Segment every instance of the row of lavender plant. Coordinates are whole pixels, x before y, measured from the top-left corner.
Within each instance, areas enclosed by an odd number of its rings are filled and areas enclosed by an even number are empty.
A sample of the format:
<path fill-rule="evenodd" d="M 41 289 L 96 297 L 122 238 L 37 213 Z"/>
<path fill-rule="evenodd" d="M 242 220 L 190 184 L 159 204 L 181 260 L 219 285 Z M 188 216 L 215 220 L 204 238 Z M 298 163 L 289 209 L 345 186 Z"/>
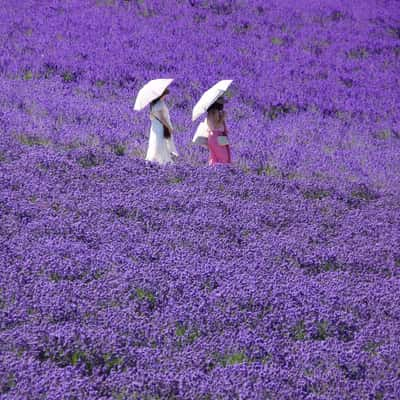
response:
<path fill-rule="evenodd" d="M 396 399 L 400 397 L 399 363 L 400 237 L 399 182 L 399 17 L 398 2 L 293 1 L 277 2 L 228 0 L 154 1 L 99 0 L 38 2 L 28 0 L 19 4 L 7 2 L 0 9 L 0 305 L 0 399 L 118 399 Z M 190 120 L 191 108 L 206 88 L 221 78 L 235 79 L 228 107 L 234 165 L 212 170 L 204 166 L 207 154 L 189 145 L 195 127 Z M 148 115 L 132 112 L 133 98 L 144 81 L 161 76 L 176 77 L 169 100 L 181 158 L 176 166 L 159 167 L 142 161 L 147 142 Z"/>
<path fill-rule="evenodd" d="M 131 108 L 138 89 L 148 80 L 162 75 L 177 78 L 171 99 L 173 120 L 177 129 L 176 139 L 184 162 L 199 164 L 205 163 L 206 156 L 189 144 L 195 128 L 190 121 L 191 109 L 204 90 L 220 78 L 231 78 L 236 81 L 228 108 L 234 156 L 237 164 L 255 169 L 300 177 L 336 176 L 340 179 L 358 179 L 379 188 L 395 190 L 399 185 L 398 141 L 400 132 L 398 107 L 399 97 L 398 83 L 400 52 L 399 13 L 396 0 L 369 7 L 362 2 L 294 2 L 284 6 L 259 2 L 222 1 L 167 3 L 100 0 L 43 4 L 27 1 L 16 9 L 14 4 L 5 5 L 1 11 L 3 47 L 1 57 L 2 129 L 24 144 L 55 145 L 74 147 L 90 144 L 110 147 L 120 153 L 143 157 L 147 141 L 148 117 L 146 113 L 135 114 Z"/>
<path fill-rule="evenodd" d="M 2 197 L 2 247 L 0 271 L 1 293 L 0 357 L 2 398 L 91 398 L 95 399 L 174 398 L 370 398 L 395 398 L 399 393 L 398 367 L 399 351 L 399 257 L 398 246 L 400 216 L 395 196 L 366 196 L 362 189 L 353 185 L 338 187 L 302 185 L 271 177 L 248 174 L 234 168 L 215 170 L 185 167 L 163 168 L 116 157 L 108 158 L 103 166 L 83 168 L 72 158 L 56 155 L 49 156 L 37 151 L 5 166 L 1 177 Z"/>

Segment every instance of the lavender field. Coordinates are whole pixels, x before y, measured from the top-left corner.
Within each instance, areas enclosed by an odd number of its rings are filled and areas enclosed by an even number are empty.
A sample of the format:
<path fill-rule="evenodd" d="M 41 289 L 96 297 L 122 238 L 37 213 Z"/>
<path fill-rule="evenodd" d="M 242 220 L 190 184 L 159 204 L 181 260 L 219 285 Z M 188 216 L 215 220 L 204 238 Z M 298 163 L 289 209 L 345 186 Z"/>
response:
<path fill-rule="evenodd" d="M 0 9 L 0 400 L 94 400 L 333 399 L 400 400 L 400 0 L 167 0 L 1 0 Z M 197 125 L 191 122 L 191 109 L 204 91 L 220 79 L 234 79 L 226 104 L 233 165 L 208 168 L 206 150 L 190 144 Z M 148 112 L 133 112 L 134 97 L 148 79 L 175 77 L 168 100 L 179 156 L 177 164 L 162 166 L 144 161 L 150 124 Z"/>

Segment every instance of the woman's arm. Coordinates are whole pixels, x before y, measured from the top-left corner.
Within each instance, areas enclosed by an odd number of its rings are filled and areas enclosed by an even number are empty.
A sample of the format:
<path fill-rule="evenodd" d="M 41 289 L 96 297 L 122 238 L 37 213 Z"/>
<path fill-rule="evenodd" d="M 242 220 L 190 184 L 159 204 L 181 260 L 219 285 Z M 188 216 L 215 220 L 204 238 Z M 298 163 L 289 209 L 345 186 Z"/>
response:
<path fill-rule="evenodd" d="M 167 111 L 163 109 L 152 113 L 159 119 L 161 123 L 167 127 L 170 131 L 171 133 L 173 130 L 173 128 Z"/>

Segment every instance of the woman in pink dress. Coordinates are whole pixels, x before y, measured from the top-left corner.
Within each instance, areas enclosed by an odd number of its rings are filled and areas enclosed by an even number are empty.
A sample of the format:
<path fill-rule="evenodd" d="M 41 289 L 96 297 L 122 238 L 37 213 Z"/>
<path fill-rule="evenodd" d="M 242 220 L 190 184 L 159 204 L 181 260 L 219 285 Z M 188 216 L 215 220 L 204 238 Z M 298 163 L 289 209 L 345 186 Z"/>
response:
<path fill-rule="evenodd" d="M 208 148 L 210 153 L 209 165 L 214 165 L 231 163 L 231 155 L 227 135 L 227 129 L 225 121 L 225 113 L 223 109 L 223 100 L 221 97 L 207 109 L 208 144 Z"/>

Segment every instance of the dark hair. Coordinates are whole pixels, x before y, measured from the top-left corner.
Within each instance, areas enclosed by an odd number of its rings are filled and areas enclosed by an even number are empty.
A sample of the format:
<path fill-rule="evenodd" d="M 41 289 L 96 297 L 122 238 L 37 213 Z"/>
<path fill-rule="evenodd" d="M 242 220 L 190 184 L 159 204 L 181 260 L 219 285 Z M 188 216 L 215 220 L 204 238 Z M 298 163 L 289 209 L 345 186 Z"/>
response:
<path fill-rule="evenodd" d="M 150 107 L 152 108 L 155 104 L 156 103 L 164 96 L 170 93 L 169 89 L 167 87 L 162 94 L 157 98 L 152 101 L 151 100 Z"/>
<path fill-rule="evenodd" d="M 207 112 L 214 111 L 212 110 L 217 110 L 219 111 L 223 110 L 224 107 L 223 103 L 218 102 L 214 102 L 207 110 Z"/>

